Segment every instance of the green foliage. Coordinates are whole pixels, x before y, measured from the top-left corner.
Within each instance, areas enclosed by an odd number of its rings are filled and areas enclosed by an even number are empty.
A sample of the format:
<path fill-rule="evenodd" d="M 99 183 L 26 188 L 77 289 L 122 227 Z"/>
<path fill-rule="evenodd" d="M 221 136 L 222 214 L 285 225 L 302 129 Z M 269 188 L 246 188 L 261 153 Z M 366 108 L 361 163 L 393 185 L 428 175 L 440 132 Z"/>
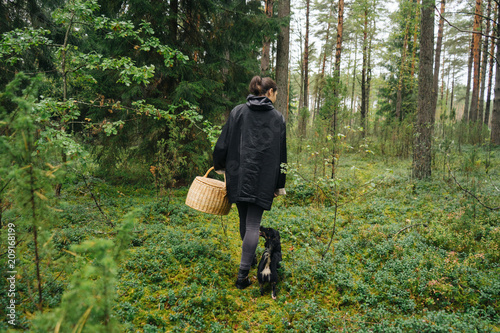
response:
<path fill-rule="evenodd" d="M 325 119 L 329 119 L 332 123 L 334 111 L 338 113 L 337 114 L 339 124 L 342 117 L 345 117 L 345 109 L 341 107 L 341 101 L 345 97 L 347 93 L 347 89 L 346 85 L 341 82 L 338 78 L 339 77 L 329 76 L 324 80 L 326 81 L 325 85 L 323 89 L 324 98 L 324 102 L 319 112 L 319 114 Z M 333 93 L 336 92 L 336 95 Z"/>
<path fill-rule="evenodd" d="M 61 166 L 50 163 L 55 148 L 61 145 L 64 139 L 55 137 L 51 145 L 42 143 L 39 139 L 44 127 L 40 120 L 38 106 L 36 98 L 40 80 L 28 80 L 24 74 L 18 74 L 15 79 L 7 85 L 1 96 L 2 105 L 9 105 L 9 111 L 2 108 L 0 112 L 0 210 L 0 228 L 8 224 L 13 231 L 14 243 L 19 245 L 14 246 L 14 258 L 1 257 L 1 264 L 23 277 L 17 281 L 15 301 L 19 303 L 22 295 L 29 290 L 31 298 L 24 308 L 29 311 L 59 302 L 57 291 L 60 287 L 57 283 L 46 284 L 48 280 L 54 278 L 50 259 L 55 255 L 52 245 L 48 245 L 58 224 L 53 189 Z M 2 288 L 2 308 L 6 308 L 6 302 L 11 299 L 6 297 L 7 288 Z M 14 322 L 17 327 L 23 327 L 25 321 L 20 318 Z M 7 244 L 7 237 L 1 237 L 1 245 Z M 4 222 L 4 206 L 9 208 Z M 6 245 L 1 247 L 7 249 Z"/>
<path fill-rule="evenodd" d="M 81 332 L 105 330 L 106 310 L 109 316 L 108 328 L 114 327 L 124 332 L 201 331 L 266 331 L 319 332 L 338 331 L 419 332 L 471 331 L 488 332 L 497 330 L 500 310 L 498 267 L 498 213 L 477 206 L 472 224 L 474 202 L 451 183 L 444 181 L 412 182 L 407 175 L 410 161 L 388 159 L 389 164 L 376 156 L 344 152 L 338 162 L 336 188 L 339 192 L 337 226 L 332 245 L 322 260 L 332 232 L 335 207 L 318 200 L 329 188 L 325 179 L 318 177 L 318 186 L 302 181 L 296 170 L 289 169 L 287 188 L 291 195 L 276 198 L 272 210 L 264 214 L 262 225 L 278 228 L 281 234 L 283 256 L 277 301 L 273 301 L 268 294 L 261 297 L 256 283 L 242 292 L 233 286 L 240 257 L 240 241 L 236 210 L 222 218 L 197 212 L 184 205 L 186 189 L 172 190 L 168 202 L 152 190 L 129 186 L 117 187 L 90 177 L 93 192 L 111 220 L 119 221 L 124 212 L 138 206 L 144 207 L 137 215 L 134 232 L 116 233 L 108 229 L 81 181 L 74 184 L 58 208 L 62 208 L 60 230 L 49 242 L 64 254 L 59 260 L 67 267 L 60 284 L 47 289 L 46 298 L 54 305 L 25 322 L 24 327 L 52 332 L 59 321 L 69 329 L 82 326 L 84 313 L 92 306 Z M 456 155 L 451 169 L 466 187 L 467 175 L 458 168 L 466 157 Z M 494 203 L 498 196 L 483 197 L 494 192 L 494 187 L 483 184 L 475 188 L 477 196 Z M 304 177 L 312 177 L 313 166 L 304 162 L 301 168 Z M 470 171 L 469 178 L 481 176 L 486 170 L 482 161 L 481 170 Z M 498 163 L 498 152 L 493 149 L 490 164 Z M 95 239 L 95 234 L 106 235 L 104 239 Z M 486 156 L 480 150 L 478 160 Z M 262 241 L 256 252 L 262 253 Z"/>
<path fill-rule="evenodd" d="M 27 50 L 33 47 L 37 47 L 44 44 L 49 44 L 52 42 L 47 38 L 43 36 L 51 33 L 50 31 L 45 29 L 36 29 L 29 27 L 30 28 L 20 29 L 19 28 L 3 33 L 0 42 L 0 61 L 5 62 L 10 65 L 14 65 L 22 60 L 21 55 Z"/>
<path fill-rule="evenodd" d="M 274 40 L 281 21 L 266 18 L 258 1 L 223 1 L 213 0 L 169 2 L 72 0 L 28 2 L 41 11 L 32 17 L 21 0 L 15 20 L 1 23 L 5 30 L 0 40 L 0 63 L 4 69 L 0 107 L 0 222 L 16 226 L 18 323 L 15 327 L 1 321 L 0 330 L 50 332 L 54 331 L 109 332 L 282 332 L 398 332 L 499 331 L 500 314 L 499 229 L 498 206 L 499 151 L 489 146 L 471 148 L 462 134 L 470 130 L 470 142 L 481 142 L 486 130 L 455 123 L 444 105 L 433 143 L 434 179 L 426 182 L 414 181 L 409 175 L 416 87 L 411 71 L 419 66 L 413 41 L 415 3 L 402 3 L 395 17 L 401 32 L 390 36 L 387 80 L 379 92 L 377 116 L 371 117 L 374 136 L 363 136 L 346 104 L 347 87 L 328 76 L 320 98 L 324 102 L 311 131 L 307 127 L 310 112 L 301 109 L 289 123 L 289 155 L 287 197 L 277 197 L 272 210 L 264 214 L 263 224 L 281 230 L 283 257 L 277 301 L 261 296 L 256 284 L 243 291 L 233 288 L 241 250 L 236 209 L 226 217 L 207 216 L 184 205 L 187 188 L 178 188 L 207 170 L 213 146 L 227 111 L 243 100 L 250 77 L 258 71 L 258 58 L 264 34 Z M 398 85 L 402 90 L 402 115 L 396 120 L 394 107 Z M 6 307 L 7 280 L 0 281 L 0 315 Z M 353 3 L 352 13 L 362 11 L 367 2 Z M 65 183 L 60 197 L 54 197 L 54 185 Z M 7 267 L 7 257 L 0 252 L 0 266 Z M 405 37 L 408 42 L 406 61 L 402 57 Z M 334 110 L 338 121 L 336 131 L 332 132 Z M 9 1 L 0 10 L 15 6 Z M 2 226 L 2 249 L 6 240 Z M 42 75 L 12 73 L 24 71 Z"/>
<path fill-rule="evenodd" d="M 106 239 L 93 239 L 85 241 L 80 244 L 71 246 L 69 253 L 75 256 L 75 262 L 70 264 L 72 268 L 70 282 L 62 297 L 60 306 L 47 313 L 36 316 L 33 321 L 33 332 L 46 332 L 55 330 L 68 331 L 111 332 L 121 332 L 122 328 L 117 317 L 112 313 L 116 297 L 115 287 L 118 264 L 132 238 L 132 232 L 134 225 L 134 212 L 124 215 L 123 221 L 118 230 L 114 240 Z"/>

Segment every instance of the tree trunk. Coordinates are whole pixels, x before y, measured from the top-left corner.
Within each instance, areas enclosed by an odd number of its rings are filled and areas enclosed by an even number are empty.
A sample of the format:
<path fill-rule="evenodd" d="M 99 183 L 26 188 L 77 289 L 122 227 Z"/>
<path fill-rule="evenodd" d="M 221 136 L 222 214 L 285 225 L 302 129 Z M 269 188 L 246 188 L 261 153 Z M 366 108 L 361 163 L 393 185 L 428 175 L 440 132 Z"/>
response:
<path fill-rule="evenodd" d="M 474 21 L 473 31 L 475 32 L 473 35 L 474 40 L 473 55 L 474 76 L 473 81 L 473 85 L 471 99 L 471 104 L 469 114 L 469 120 L 474 123 L 480 120 L 479 117 L 478 107 L 479 101 L 480 76 L 481 50 L 481 33 L 482 11 L 481 4 L 482 0 L 476 0 L 475 14 Z"/>
<path fill-rule="evenodd" d="M 330 33 L 331 25 L 331 17 L 333 13 L 333 11 L 331 7 L 330 7 L 329 11 L 327 28 L 325 41 L 323 55 L 321 71 L 318 81 L 318 91 L 317 104 L 316 110 L 313 115 L 313 122 L 317 113 L 318 113 L 321 106 L 322 90 L 324 83 L 325 71 L 326 65 L 327 51 Z"/>
<path fill-rule="evenodd" d="M 367 89 L 367 77 L 368 47 L 368 9 L 365 9 L 364 14 L 363 42 L 363 53 L 362 51 L 363 57 L 362 71 L 361 88 L 361 105 L 360 116 L 361 114 L 360 124 L 362 128 L 362 132 L 363 138 L 365 135 L 365 122 L 367 111 L 366 106 L 367 108 L 367 103 L 366 99 L 367 95 L 366 93 Z"/>
<path fill-rule="evenodd" d="M 440 17 L 438 29 L 438 33 L 436 45 L 435 61 L 434 66 L 433 89 L 434 96 L 432 108 L 436 113 L 437 108 L 438 90 L 439 80 L 439 76 L 440 60 L 442 44 L 443 36 L 444 20 L 445 4 L 445 0 L 441 0 Z"/>
<path fill-rule="evenodd" d="M 455 78 L 455 74 L 453 71 L 453 76 L 452 80 L 450 102 L 450 115 L 454 115 L 454 117 L 456 117 L 456 113 L 453 110 L 454 98 L 454 94 Z M 451 118 L 450 116 L 450 120 L 456 120 Z"/>
<path fill-rule="evenodd" d="M 177 42 L 178 26 L 177 19 L 178 21 L 178 12 L 179 8 L 178 4 L 178 0 L 170 0 L 170 5 L 169 3 L 170 9 L 169 28 L 170 32 L 171 40 L 174 45 L 178 45 L 175 43 Z"/>
<path fill-rule="evenodd" d="M 304 59 L 303 64 L 304 68 L 303 85 L 303 107 L 307 109 L 309 105 L 308 101 L 309 97 L 309 43 L 309 24 L 310 4 L 310 0 L 306 0 L 306 30 L 304 46 Z"/>
<path fill-rule="evenodd" d="M 418 179 L 423 179 L 431 176 L 431 164 L 432 160 L 431 149 L 432 135 L 434 124 L 434 118 L 435 114 L 432 108 L 434 96 L 433 87 L 433 55 L 434 33 L 434 0 L 422 0 L 421 18 L 420 48 L 420 62 L 418 80 L 418 84 L 419 88 L 418 93 L 417 120 L 415 128 L 415 140 L 413 158 L 413 175 Z"/>
<path fill-rule="evenodd" d="M 289 61 L 289 48 L 290 30 L 289 26 L 290 6 L 290 0 L 279 0 L 278 5 L 278 18 L 281 20 L 287 20 L 286 24 L 281 26 L 279 36 L 278 34 L 276 64 L 276 80 L 279 92 L 277 96 L 276 107 L 285 117 L 286 121 L 288 121 L 288 102 L 289 98 L 288 89 L 289 73 L 288 69 Z"/>
<path fill-rule="evenodd" d="M 483 42 L 481 67 L 480 88 L 479 102 L 478 111 L 478 122 L 484 123 L 484 104 L 486 84 L 486 75 L 488 59 L 488 54 L 489 38 L 485 37 Z M 487 13 L 485 18 L 486 20 L 486 29 L 485 36 L 489 36 L 490 32 L 490 27 L 491 5 L 491 0 L 488 0 L 487 5 Z"/>
<path fill-rule="evenodd" d="M 491 109 L 491 98 L 492 82 L 493 76 L 494 62 L 495 56 L 494 58 L 495 46 L 495 38 L 492 38 L 490 48 L 489 71 L 488 86 L 487 91 L 487 95 L 485 111 L 485 125 L 489 126 L 490 113 Z M 495 7 L 495 17 L 494 22 L 498 21 L 498 5 L 496 2 Z M 499 36 L 497 29 L 493 28 L 492 31 L 494 36 Z"/>
<path fill-rule="evenodd" d="M 61 53 L 61 70 L 63 81 L 63 101 L 67 101 L 68 80 L 67 82 L 69 70 L 66 68 L 67 63 L 67 51 L 70 32 L 71 34 L 73 23 L 74 25 L 75 12 L 72 12 L 71 16 L 65 35 Z M 55 189 L 55 196 L 59 198 L 61 193 L 62 187 L 62 183 L 57 183 Z M 64 150 L 62 152 L 62 156 L 63 166 L 66 162 L 66 154 Z"/>
<path fill-rule="evenodd" d="M 414 32 L 413 41 L 412 55 L 411 70 L 411 76 L 412 80 L 413 80 L 415 72 L 416 62 L 416 54 L 417 46 L 418 34 L 419 14 L 420 14 L 418 9 L 415 15 L 416 15 L 415 22 Z M 420 0 L 417 0 L 417 5 L 420 5 Z"/>
<path fill-rule="evenodd" d="M 344 4 L 344 0 L 339 0 L 338 7 L 338 20 L 337 29 L 336 48 L 335 59 L 334 72 L 333 76 L 335 81 L 334 88 L 334 96 L 337 97 L 338 95 L 338 85 L 340 81 L 340 65 L 342 52 L 343 30 L 343 22 Z M 332 180 L 335 175 L 335 159 L 336 149 L 337 123 L 338 106 L 335 106 L 333 112 L 333 129 L 334 145 L 332 151 Z"/>
<path fill-rule="evenodd" d="M 462 121 L 467 122 L 469 122 L 470 96 L 471 81 L 472 73 L 473 58 L 474 52 L 474 36 L 472 36 L 470 46 L 470 50 L 468 62 L 468 70 L 467 85 L 465 98 L 464 107 L 464 111 L 462 119 Z"/>
<path fill-rule="evenodd" d="M 500 145 L 500 75 L 497 74 L 500 73 L 500 66 L 499 61 L 495 61 L 495 67 L 497 75 L 495 75 L 494 102 L 493 108 L 491 116 L 491 143 L 496 145 Z M 496 59 L 500 59 L 500 39 L 496 39 Z M 500 30 L 500 22 L 497 21 L 496 29 L 498 35 Z"/>
<path fill-rule="evenodd" d="M 269 72 L 270 68 L 270 45 L 271 45 L 269 36 L 264 36 L 264 38 L 261 59 L 261 75 L 263 76 L 267 76 Z M 265 0 L 265 11 L 266 15 L 269 19 L 273 17 L 273 12 L 274 0 Z"/>
<path fill-rule="evenodd" d="M 396 97 L 396 107 L 395 114 L 397 120 L 402 120 L 401 114 L 402 100 L 403 79 L 407 53 L 408 46 L 409 22 L 408 20 L 405 30 L 401 60 L 399 75 L 397 90 Z"/>
<path fill-rule="evenodd" d="M 335 54 L 334 75 L 335 80 L 334 91 L 334 97 L 337 98 L 339 94 L 338 86 L 340 83 L 340 67 L 342 51 L 343 33 L 343 24 L 344 4 L 344 0 L 339 0 L 338 7 L 338 22 L 337 27 L 336 50 Z M 337 125 L 338 107 L 336 107 L 334 111 L 333 130 L 334 135 L 336 135 Z"/>
<path fill-rule="evenodd" d="M 364 138 L 366 134 L 369 129 L 369 122 L 368 120 L 370 108 L 370 98 L 371 86 L 372 72 L 371 61 L 372 47 L 373 33 L 373 29 L 369 36 L 368 48 L 367 63 L 367 72 L 366 95 L 366 100 L 365 98 L 366 106 L 365 122 L 366 128 L 365 126 L 363 132 L 363 136 Z M 373 20 L 372 25 L 373 23 L 372 28 L 376 27 L 375 26 L 375 22 Z"/>
<path fill-rule="evenodd" d="M 357 38 L 355 38 L 355 44 L 354 61 L 353 72 L 352 76 L 353 78 L 351 96 L 351 114 L 354 114 L 355 96 L 355 88 L 356 78 L 357 58 L 357 47 L 358 43 L 357 42 Z"/>
<path fill-rule="evenodd" d="M 481 108 L 484 112 L 484 119 L 483 123 L 487 126 L 489 125 L 489 120 L 491 101 L 491 91 L 493 71 L 493 63 L 494 43 L 494 39 L 491 40 L 490 52 L 485 51 L 488 49 L 489 38 L 485 36 L 484 50 L 485 48 L 484 57 L 484 63 L 485 71 L 484 69 L 485 76 L 483 82 L 487 81 L 486 80 L 486 64 L 488 61 L 488 52 L 489 54 L 489 63 L 488 82 L 486 90 L 486 101 L 484 110 L 482 106 Z M 494 29 L 490 29 L 491 5 L 491 0 L 488 0 L 487 17 L 487 30 L 486 35 L 489 35 L 491 30 L 493 36 L 494 34 L 495 36 Z M 484 98 L 484 82 L 482 97 Z M 497 19 L 495 16 L 495 20 Z"/>

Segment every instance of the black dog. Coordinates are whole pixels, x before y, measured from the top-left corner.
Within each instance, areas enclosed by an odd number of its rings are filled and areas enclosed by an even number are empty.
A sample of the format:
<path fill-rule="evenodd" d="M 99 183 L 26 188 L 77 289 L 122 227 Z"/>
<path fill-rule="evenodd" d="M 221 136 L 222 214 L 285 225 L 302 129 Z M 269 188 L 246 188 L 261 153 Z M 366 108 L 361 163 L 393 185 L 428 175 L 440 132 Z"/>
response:
<path fill-rule="evenodd" d="M 265 249 L 259 264 L 257 272 L 261 295 L 264 295 L 264 283 L 269 282 L 272 287 L 272 298 L 276 300 L 276 284 L 278 281 L 278 275 L 277 268 L 279 268 L 282 258 L 280 236 L 277 230 L 270 228 L 265 228 L 261 226 L 260 229 L 260 236 L 265 237 Z"/>

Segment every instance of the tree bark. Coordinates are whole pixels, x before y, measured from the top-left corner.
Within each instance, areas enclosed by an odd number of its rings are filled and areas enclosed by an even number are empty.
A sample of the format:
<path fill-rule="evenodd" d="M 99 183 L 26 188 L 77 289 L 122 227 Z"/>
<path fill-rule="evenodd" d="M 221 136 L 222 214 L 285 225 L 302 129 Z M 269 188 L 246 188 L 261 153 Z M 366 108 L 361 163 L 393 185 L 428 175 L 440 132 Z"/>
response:
<path fill-rule="evenodd" d="M 340 67 L 342 51 L 343 33 L 344 4 L 344 0 L 339 0 L 338 7 L 338 22 L 337 26 L 336 49 L 335 55 L 334 74 L 335 81 L 334 90 L 334 97 L 337 98 L 339 94 L 338 86 L 340 82 Z M 333 132 L 336 136 L 337 127 L 338 107 L 336 107 L 334 111 L 333 128 Z"/>
<path fill-rule="evenodd" d="M 455 74 L 453 71 L 453 76 L 452 81 L 450 97 L 450 120 L 454 120 L 455 119 L 451 119 L 451 115 L 455 115 L 453 116 L 456 117 L 456 113 L 453 111 L 454 101 L 454 96 L 455 78 Z"/>
<path fill-rule="evenodd" d="M 364 138 L 366 134 L 369 129 L 369 122 L 368 120 L 370 108 L 370 97 L 371 87 L 372 71 L 371 62 L 372 46 L 373 34 L 374 36 L 373 29 L 369 35 L 368 49 L 367 62 L 367 73 L 366 94 L 366 98 L 365 100 L 366 104 L 365 111 L 366 109 L 365 120 L 365 126 L 363 132 L 363 136 Z M 373 26 L 372 24 L 371 28 L 374 29 L 375 25 L 375 21 L 372 21 Z"/>
<path fill-rule="evenodd" d="M 303 85 L 303 107 L 308 109 L 309 105 L 308 101 L 309 97 L 309 26 L 310 4 L 310 0 L 306 0 L 306 29 L 304 47 L 304 57 L 303 64 L 304 68 Z"/>
<path fill-rule="evenodd" d="M 469 120 L 474 123 L 479 120 L 479 114 L 478 110 L 479 100 L 480 79 L 481 47 L 481 33 L 474 33 L 473 36 L 474 41 L 473 54 L 473 61 L 474 73 L 472 93 L 471 98 L 471 102 L 469 114 Z M 481 4 L 482 0 L 476 0 L 475 13 L 473 31 L 477 32 L 481 32 L 482 11 Z"/>
<path fill-rule="evenodd" d="M 179 9 L 178 0 L 170 0 L 169 7 L 170 5 L 170 15 L 169 22 L 170 38 L 172 42 L 175 46 L 176 45 L 178 32 L 178 22 L 177 24 L 178 16 L 178 11 Z"/>
<path fill-rule="evenodd" d="M 261 59 L 261 75 L 263 76 L 267 76 L 269 72 L 270 66 L 270 45 L 271 45 L 269 36 L 264 36 L 264 38 Z M 265 0 L 265 11 L 266 15 L 269 19 L 272 18 L 273 14 L 273 10 L 274 2 L 273 0 Z"/>
<path fill-rule="evenodd" d="M 474 36 L 472 36 L 470 46 L 470 51 L 468 61 L 468 70 L 467 83 L 465 99 L 464 106 L 464 111 L 462 119 L 462 121 L 467 122 L 469 122 L 470 96 L 471 81 L 472 75 L 473 56 L 474 54 Z"/>
<path fill-rule="evenodd" d="M 484 37 L 482 53 L 481 72 L 480 84 L 481 84 L 479 101 L 478 114 L 478 121 L 482 123 L 488 123 L 484 119 L 484 104 L 486 85 L 486 76 L 488 60 L 488 55 L 489 39 L 488 37 Z M 485 18 L 486 20 L 486 29 L 485 36 L 490 36 L 490 27 L 491 5 L 491 0 L 487 0 L 487 13 Z"/>
<path fill-rule="evenodd" d="M 364 17 L 363 40 L 363 53 L 362 51 L 363 57 L 362 69 L 361 90 L 361 107 L 360 114 L 361 118 L 360 120 L 360 124 L 362 128 L 362 132 L 363 138 L 365 135 L 365 122 L 367 111 L 366 107 L 367 107 L 366 95 L 367 87 L 367 73 L 368 51 L 368 9 L 366 8 L 364 12 Z"/>
<path fill-rule="evenodd" d="M 401 114 L 402 100 L 403 78 L 408 46 L 409 22 L 408 20 L 405 30 L 401 60 L 399 75 L 397 90 L 396 97 L 396 107 L 395 114 L 398 121 L 402 120 Z"/>
<path fill-rule="evenodd" d="M 497 75 L 495 75 L 494 102 L 493 108 L 491 116 L 491 143 L 496 145 L 500 145 L 500 75 L 497 73 L 500 73 L 500 66 L 499 61 L 495 61 L 495 67 Z M 496 59 L 500 59 L 500 39 L 496 39 Z M 498 34 L 500 30 L 500 23 L 497 19 L 496 29 Z"/>
<path fill-rule="evenodd" d="M 416 18 L 415 19 L 414 33 L 413 40 L 412 54 L 411 71 L 411 76 L 412 80 L 413 80 L 415 72 L 416 62 L 416 52 L 417 48 L 418 32 L 418 25 L 420 21 L 419 18 L 420 12 L 418 9 L 415 14 Z M 420 5 L 420 0 L 416 0 L 417 5 Z"/>
<path fill-rule="evenodd" d="M 357 48 L 358 44 L 357 42 L 357 38 L 355 38 L 355 44 L 354 61 L 353 72 L 352 76 L 353 78 L 351 94 L 351 112 L 352 116 L 354 113 L 355 97 L 356 70 L 357 66 Z M 351 124 L 351 119 L 352 117 L 350 119 L 350 126 Z M 357 100 L 357 95 L 356 98 Z"/>
<path fill-rule="evenodd" d="M 290 30 L 289 26 L 290 12 L 290 0 L 279 0 L 278 5 L 278 18 L 281 20 L 286 20 L 287 22 L 281 26 L 279 36 L 278 34 L 276 64 L 276 80 L 279 92 L 277 96 L 276 105 L 277 109 L 285 116 L 286 121 L 288 121 L 288 106 L 289 94 L 288 92 L 289 72 L 288 68 L 289 64 L 289 48 Z"/>
<path fill-rule="evenodd" d="M 485 108 L 484 124 L 487 126 L 489 125 L 490 112 L 491 106 L 491 95 L 492 85 L 494 62 L 495 41 L 496 40 L 492 37 L 498 36 L 498 32 L 492 26 L 492 35 L 490 48 L 489 55 L 489 69 L 487 89 L 486 93 L 487 95 L 486 99 Z M 496 4 L 494 12 L 495 14 L 494 23 L 498 18 L 498 4 Z M 491 0 L 488 1 L 491 2 Z"/>
<path fill-rule="evenodd" d="M 435 114 L 432 108 L 434 95 L 433 86 L 433 72 L 434 26 L 434 0 L 423 0 L 421 10 L 422 17 L 421 22 L 420 45 L 420 61 L 419 74 L 418 78 L 419 82 L 417 114 L 417 122 L 415 128 L 415 140 L 413 156 L 413 175 L 418 179 L 423 179 L 431 176 L 431 164 L 432 160 L 431 149 L 432 136 L 434 124 L 434 118 Z"/>
<path fill-rule="evenodd" d="M 318 91 L 317 104 L 316 110 L 313 115 L 313 120 L 314 122 L 315 115 L 318 113 L 321 106 L 322 90 L 323 85 L 324 87 L 324 82 L 326 63 L 328 45 L 330 33 L 331 25 L 331 19 L 333 12 L 332 8 L 330 6 L 328 18 L 328 22 L 324 47 L 322 61 L 321 71 L 318 82 Z M 332 1 L 332 5 L 333 7 L 333 3 Z"/>
<path fill-rule="evenodd" d="M 344 4 L 344 0 L 339 0 L 338 7 L 338 17 L 337 32 L 336 45 L 335 60 L 334 71 L 333 76 L 335 81 L 334 88 L 334 97 L 338 97 L 338 86 L 340 82 L 340 65 L 342 52 L 343 30 L 343 22 Z M 338 106 L 335 106 L 333 112 L 333 133 L 334 141 L 333 139 L 332 158 L 331 164 L 332 166 L 332 172 L 331 177 L 334 178 L 335 174 L 335 162 L 336 146 L 337 128 L 337 124 Z"/>
<path fill-rule="evenodd" d="M 432 107 L 435 113 L 437 109 L 438 90 L 439 80 L 439 75 L 440 61 L 442 44 L 443 36 L 444 20 L 445 4 L 445 0 L 441 0 L 440 17 L 438 29 L 438 33 L 436 45 L 435 61 L 434 66 L 433 88 L 434 96 Z"/>

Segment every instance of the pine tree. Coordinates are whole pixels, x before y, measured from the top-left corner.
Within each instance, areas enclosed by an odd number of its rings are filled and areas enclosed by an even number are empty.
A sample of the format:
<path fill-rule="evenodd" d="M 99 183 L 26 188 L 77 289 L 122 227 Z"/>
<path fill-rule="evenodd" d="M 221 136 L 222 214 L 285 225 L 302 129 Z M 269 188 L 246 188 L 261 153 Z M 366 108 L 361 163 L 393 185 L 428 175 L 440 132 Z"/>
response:
<path fill-rule="evenodd" d="M 420 58 L 418 103 L 417 122 L 415 128 L 416 133 L 413 156 L 413 173 L 416 178 L 421 179 L 431 177 L 431 163 L 432 159 L 431 150 L 431 146 L 435 112 L 432 108 L 434 95 L 433 88 L 433 69 L 434 29 L 434 0 L 423 0 L 421 12 L 422 14 L 420 42 Z"/>
<path fill-rule="evenodd" d="M 473 82 L 472 89 L 470 110 L 469 115 L 469 119 L 474 125 L 477 121 L 481 120 L 481 124 L 483 119 L 479 119 L 479 97 L 480 83 L 481 45 L 481 39 L 482 9 L 482 0 L 476 0 L 473 31 L 474 31 L 473 36 Z"/>
<path fill-rule="evenodd" d="M 290 20 L 290 0 L 279 0 L 278 5 L 278 19 L 281 20 L 281 25 L 277 44 L 276 67 L 276 81 L 279 93 L 277 97 L 276 107 L 285 117 L 286 121 L 288 121 L 289 82 L 289 56 L 290 34 L 290 26 L 289 28 Z"/>

